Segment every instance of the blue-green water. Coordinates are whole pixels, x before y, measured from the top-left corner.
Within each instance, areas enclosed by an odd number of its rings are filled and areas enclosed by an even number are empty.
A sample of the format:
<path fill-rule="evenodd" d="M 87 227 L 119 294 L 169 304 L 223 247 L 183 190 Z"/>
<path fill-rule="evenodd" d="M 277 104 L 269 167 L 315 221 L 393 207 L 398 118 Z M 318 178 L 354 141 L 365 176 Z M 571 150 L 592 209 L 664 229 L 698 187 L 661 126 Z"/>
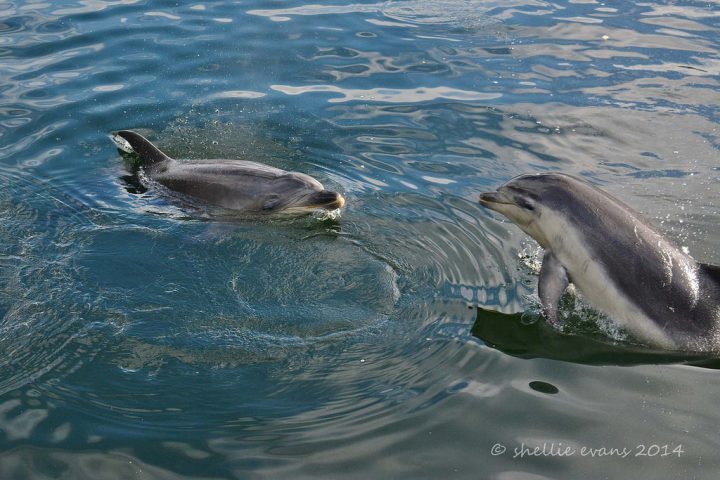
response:
<path fill-rule="evenodd" d="M 477 194 L 524 172 L 559 170 L 586 177 L 637 208 L 700 261 L 719 264 L 720 218 L 720 5 L 716 2 L 515 1 L 279 2 L 158 2 L 96 1 L 0 2 L 0 479 L 490 478 L 503 480 L 555 478 L 718 478 L 720 448 L 717 371 L 690 359 L 640 351 L 584 306 L 565 305 L 574 320 L 565 336 L 534 322 L 537 247 L 515 227 L 476 204 Z M 312 174 L 349 201 L 339 220 L 271 218 L 255 222 L 223 220 L 138 185 L 107 135 L 121 128 L 139 129 L 175 158 L 246 158 Z"/>

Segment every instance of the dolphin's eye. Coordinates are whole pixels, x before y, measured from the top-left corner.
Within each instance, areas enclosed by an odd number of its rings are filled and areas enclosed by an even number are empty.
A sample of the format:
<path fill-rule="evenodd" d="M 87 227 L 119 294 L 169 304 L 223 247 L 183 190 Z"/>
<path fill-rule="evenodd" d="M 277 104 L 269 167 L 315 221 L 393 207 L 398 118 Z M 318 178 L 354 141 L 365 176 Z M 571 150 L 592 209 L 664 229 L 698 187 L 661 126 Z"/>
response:
<path fill-rule="evenodd" d="M 263 210 L 272 210 L 276 208 L 279 204 L 280 202 L 280 196 L 276 194 L 272 194 L 267 196 L 263 205 Z"/>
<path fill-rule="evenodd" d="M 532 200 L 528 198 L 522 197 L 518 197 L 517 200 L 517 205 L 522 208 L 526 210 L 533 211 L 535 210 L 535 202 Z"/>

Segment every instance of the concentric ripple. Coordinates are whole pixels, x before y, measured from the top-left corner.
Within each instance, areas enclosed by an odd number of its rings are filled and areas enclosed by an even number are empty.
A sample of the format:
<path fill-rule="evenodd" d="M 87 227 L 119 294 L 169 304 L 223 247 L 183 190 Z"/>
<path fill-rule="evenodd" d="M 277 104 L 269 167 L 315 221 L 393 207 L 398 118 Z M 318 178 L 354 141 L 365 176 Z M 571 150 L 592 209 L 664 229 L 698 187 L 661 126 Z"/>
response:
<path fill-rule="evenodd" d="M 90 217 L 62 193 L 29 176 L 14 174 L 2 169 L 0 175 L 4 187 L 0 192 L 0 263 L 0 311 L 2 318 L 0 325 L 0 347 L 5 353 L 1 361 L 4 374 L 0 382 L 0 391 L 6 393 L 48 375 L 54 378 L 59 378 L 82 361 L 70 342 L 82 329 L 82 320 L 92 308 L 93 297 L 79 285 L 80 271 L 75 262 L 78 253 L 82 248 L 83 236 L 77 234 L 94 225 Z"/>

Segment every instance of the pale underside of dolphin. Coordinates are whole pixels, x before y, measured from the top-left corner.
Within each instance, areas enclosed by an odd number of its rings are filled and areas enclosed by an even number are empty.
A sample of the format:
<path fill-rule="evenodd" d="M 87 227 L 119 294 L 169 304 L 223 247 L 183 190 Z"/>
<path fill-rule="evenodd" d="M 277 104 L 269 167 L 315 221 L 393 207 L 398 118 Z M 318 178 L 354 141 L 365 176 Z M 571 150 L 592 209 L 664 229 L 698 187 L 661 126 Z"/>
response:
<path fill-rule="evenodd" d="M 126 130 L 113 133 L 112 137 L 118 148 L 126 152 L 138 154 L 147 177 L 169 189 L 220 207 L 253 214 L 270 213 L 307 213 L 319 209 L 332 210 L 343 208 L 345 201 L 341 194 L 326 190 L 320 182 L 308 175 L 297 172 L 291 172 L 255 162 L 236 160 L 221 160 L 179 161 L 171 158 L 138 133 Z"/>
<path fill-rule="evenodd" d="M 638 339 L 650 345 L 667 349 L 704 351 L 720 349 L 720 267 L 698 263 L 664 237 L 629 206 L 587 182 L 565 174 L 549 173 L 516 177 L 495 191 L 481 194 L 479 203 L 504 215 L 537 241 L 545 250 L 538 283 L 538 292 L 547 320 L 558 328 L 561 324 L 558 311 L 558 303 L 569 282 L 573 282 L 587 300 Z"/>

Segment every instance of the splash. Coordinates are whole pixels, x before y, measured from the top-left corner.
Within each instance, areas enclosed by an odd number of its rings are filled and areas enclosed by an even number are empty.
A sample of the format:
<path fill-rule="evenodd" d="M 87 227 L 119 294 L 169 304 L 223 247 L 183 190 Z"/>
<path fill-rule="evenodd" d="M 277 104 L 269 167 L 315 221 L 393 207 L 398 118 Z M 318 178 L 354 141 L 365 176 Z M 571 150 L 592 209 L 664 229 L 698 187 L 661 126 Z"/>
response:
<path fill-rule="evenodd" d="M 328 210 L 322 209 L 318 209 L 313 211 L 312 216 L 315 219 L 321 221 L 336 221 L 340 219 L 342 213 L 341 209 Z"/>
<path fill-rule="evenodd" d="M 518 257 L 522 264 L 529 269 L 532 274 L 538 275 L 541 269 L 544 252 L 543 248 L 533 242 L 534 243 L 526 243 L 524 247 L 518 252 Z"/>

